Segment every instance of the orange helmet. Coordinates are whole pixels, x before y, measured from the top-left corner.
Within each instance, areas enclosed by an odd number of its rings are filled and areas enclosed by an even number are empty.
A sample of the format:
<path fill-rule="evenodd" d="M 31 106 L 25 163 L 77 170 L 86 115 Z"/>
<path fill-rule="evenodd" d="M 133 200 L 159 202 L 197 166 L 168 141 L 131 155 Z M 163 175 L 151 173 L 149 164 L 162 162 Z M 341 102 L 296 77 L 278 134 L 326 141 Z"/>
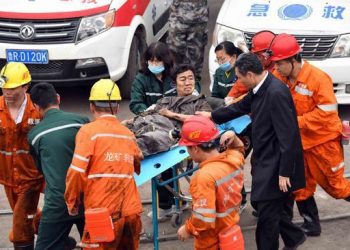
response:
<path fill-rule="evenodd" d="M 255 53 L 269 49 L 271 43 L 275 36 L 276 35 L 272 32 L 267 30 L 263 30 L 254 34 L 254 35 L 252 38 L 252 42 L 250 51 L 253 53 Z"/>
<path fill-rule="evenodd" d="M 178 145 L 187 146 L 191 146 L 198 145 L 213 141 L 215 139 L 219 136 L 219 131 L 213 122 L 208 118 L 199 115 L 195 115 L 185 120 L 182 129 L 181 134 L 181 138 Z"/>
<path fill-rule="evenodd" d="M 280 33 L 282 34 L 277 35 L 273 41 L 272 42 L 270 48 L 270 53 L 271 55 L 270 60 L 273 61 L 277 61 L 292 57 L 293 56 L 301 52 L 302 50 L 296 39 L 293 35 L 291 35 L 284 33 Z"/>

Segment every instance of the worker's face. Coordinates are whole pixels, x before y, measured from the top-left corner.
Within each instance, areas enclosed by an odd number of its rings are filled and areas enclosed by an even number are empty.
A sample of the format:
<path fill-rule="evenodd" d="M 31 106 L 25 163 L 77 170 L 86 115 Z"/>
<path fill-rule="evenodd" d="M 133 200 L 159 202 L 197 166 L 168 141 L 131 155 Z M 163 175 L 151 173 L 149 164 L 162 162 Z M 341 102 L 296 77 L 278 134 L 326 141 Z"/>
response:
<path fill-rule="evenodd" d="M 275 68 L 282 76 L 287 77 L 291 75 L 293 69 L 292 62 L 287 60 L 281 60 L 276 62 L 275 63 Z"/>
<path fill-rule="evenodd" d="M 264 68 L 265 69 L 266 69 L 271 65 L 272 61 L 270 60 L 269 59 L 268 54 L 267 56 L 265 51 L 260 51 L 255 53 L 254 53 L 258 58 L 259 60 L 262 64 Z"/>
<path fill-rule="evenodd" d="M 12 104 L 20 100 L 23 100 L 28 88 L 28 85 L 24 85 L 26 86 L 20 86 L 16 88 L 11 89 L 7 89 L 3 88 L 2 90 L 4 98 L 7 104 Z"/>
<path fill-rule="evenodd" d="M 255 75 L 251 72 L 248 71 L 246 75 L 245 76 L 240 73 L 237 68 L 235 68 L 235 72 L 238 79 L 245 85 L 247 89 L 253 89 L 257 84 L 255 79 Z"/>
<path fill-rule="evenodd" d="M 199 158 L 200 153 L 197 146 L 187 146 L 187 151 L 189 155 L 193 161 L 199 163 L 201 162 L 200 157 Z"/>
<path fill-rule="evenodd" d="M 187 96 L 192 94 L 195 88 L 195 80 L 194 73 L 190 70 L 188 70 L 184 72 L 177 75 L 176 79 L 176 83 L 177 95 L 180 96 Z"/>

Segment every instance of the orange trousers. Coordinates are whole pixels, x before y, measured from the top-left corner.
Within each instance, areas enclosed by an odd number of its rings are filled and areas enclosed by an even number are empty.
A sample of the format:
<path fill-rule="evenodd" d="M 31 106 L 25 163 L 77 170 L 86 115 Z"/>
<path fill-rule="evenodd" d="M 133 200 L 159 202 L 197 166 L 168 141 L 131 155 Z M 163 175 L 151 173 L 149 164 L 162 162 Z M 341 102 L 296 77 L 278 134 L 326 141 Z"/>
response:
<path fill-rule="evenodd" d="M 334 140 L 333 140 L 304 151 L 304 160 L 305 168 L 306 186 L 304 189 L 298 190 L 293 193 L 296 201 L 303 201 L 313 196 L 316 189 L 316 185 L 319 184 L 328 194 L 334 198 L 339 199 L 350 197 L 350 181 L 344 177 L 344 168 L 345 164 L 344 159 L 344 152 L 339 138 Z"/>
<path fill-rule="evenodd" d="M 142 229 L 141 216 L 138 214 L 129 216 L 120 219 L 114 223 L 115 240 L 112 242 L 95 244 L 89 243 L 89 239 L 88 232 L 84 230 L 82 242 L 88 245 L 88 244 L 95 245 L 100 245 L 93 247 L 84 247 L 83 250 L 135 250 L 139 249 L 139 245 L 140 235 Z"/>
<path fill-rule="evenodd" d="M 38 227 L 34 224 L 38 223 L 37 217 L 41 213 L 37 209 L 38 204 L 40 195 L 43 185 L 43 180 L 29 182 L 17 187 L 11 187 L 5 186 L 5 192 L 11 208 L 13 211 L 13 221 L 12 230 L 9 236 L 9 240 L 15 244 L 30 244 L 34 242 L 34 235 L 35 231 Z"/>

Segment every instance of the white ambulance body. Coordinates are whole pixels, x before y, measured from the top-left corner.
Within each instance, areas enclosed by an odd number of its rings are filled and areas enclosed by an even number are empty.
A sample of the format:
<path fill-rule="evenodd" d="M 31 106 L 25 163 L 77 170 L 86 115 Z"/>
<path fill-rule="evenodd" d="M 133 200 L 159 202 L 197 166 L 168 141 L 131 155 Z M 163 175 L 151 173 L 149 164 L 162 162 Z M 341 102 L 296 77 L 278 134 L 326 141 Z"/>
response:
<path fill-rule="evenodd" d="M 53 83 L 69 85 L 81 82 L 92 82 L 101 78 L 111 78 L 116 81 L 120 80 L 119 85 L 125 97 L 129 95 L 131 83 L 138 69 L 140 55 L 148 44 L 161 38 L 167 30 L 167 24 L 171 0 L 36 0 L 18 0 L 14 1 L 0 0 L 0 68 L 8 61 L 18 61 L 23 62 L 28 66 L 34 81 L 48 81 Z"/>
<path fill-rule="evenodd" d="M 295 35 L 299 43 L 303 48 L 303 58 L 325 71 L 331 76 L 334 82 L 334 90 L 339 104 L 350 104 L 350 1 L 346 0 L 331 0 L 327 1 L 313 0 L 292 0 L 225 0 L 218 16 L 215 30 L 213 36 L 213 42 L 209 56 L 209 69 L 211 78 L 218 66 L 215 62 L 215 56 L 214 49 L 219 42 L 226 40 L 230 40 L 236 45 L 243 47 L 248 47 L 251 42 L 251 38 L 255 32 L 263 30 L 270 30 L 277 34 L 282 33 L 287 33 Z"/>

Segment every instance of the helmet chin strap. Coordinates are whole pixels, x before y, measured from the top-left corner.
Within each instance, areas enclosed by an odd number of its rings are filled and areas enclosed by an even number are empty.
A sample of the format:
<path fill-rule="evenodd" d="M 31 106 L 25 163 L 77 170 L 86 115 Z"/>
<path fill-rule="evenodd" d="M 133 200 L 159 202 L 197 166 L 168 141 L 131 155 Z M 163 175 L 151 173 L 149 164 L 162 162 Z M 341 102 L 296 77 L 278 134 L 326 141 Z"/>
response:
<path fill-rule="evenodd" d="M 108 97 L 108 102 L 110 110 L 112 115 L 114 115 L 114 113 L 111 102 L 111 97 L 114 87 L 115 84 L 113 84 L 111 89 L 109 93 L 107 93 Z"/>

